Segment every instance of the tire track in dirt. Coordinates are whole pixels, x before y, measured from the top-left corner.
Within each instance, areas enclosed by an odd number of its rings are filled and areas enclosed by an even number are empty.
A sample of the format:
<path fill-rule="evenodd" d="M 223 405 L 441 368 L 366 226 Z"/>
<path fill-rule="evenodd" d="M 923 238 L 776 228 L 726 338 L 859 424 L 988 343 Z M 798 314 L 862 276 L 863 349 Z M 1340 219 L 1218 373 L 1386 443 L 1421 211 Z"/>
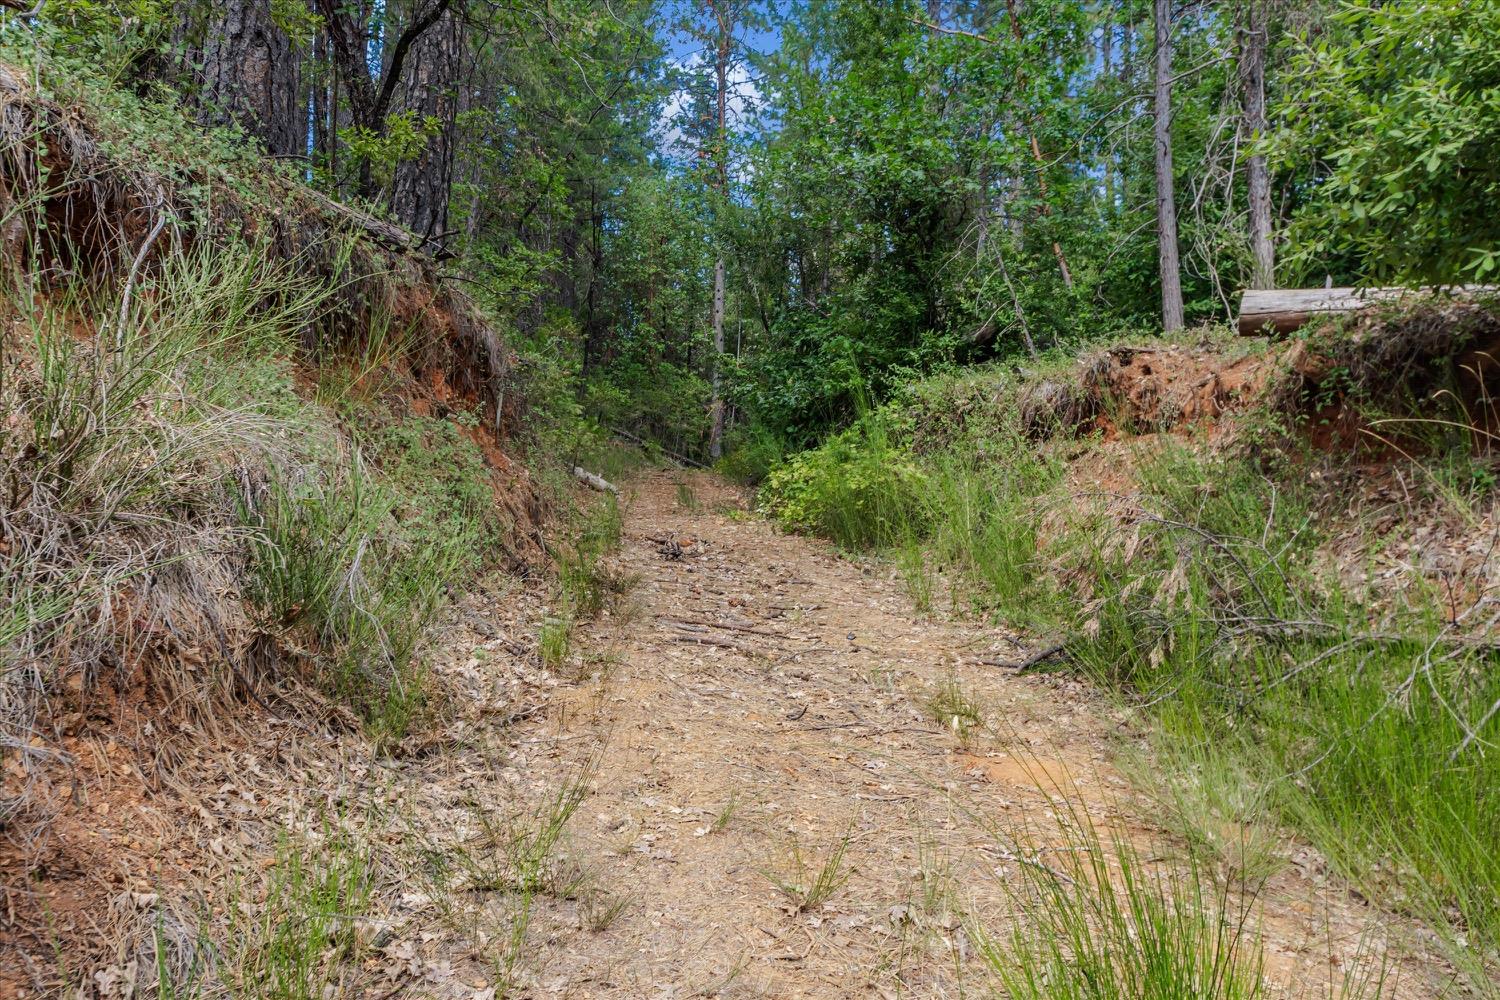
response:
<path fill-rule="evenodd" d="M 626 490 L 624 546 L 614 569 L 635 582 L 621 609 L 583 631 L 583 681 L 558 688 L 547 721 L 528 726 L 525 739 L 560 776 L 597 762 L 591 793 L 572 820 L 568 854 L 594 888 L 623 903 L 607 927 L 592 929 L 576 901 L 554 900 L 538 912 L 530 957 L 536 994 L 581 997 L 946 997 L 991 992 L 972 927 L 1003 935 L 1014 910 L 1003 880 L 1016 877 L 1015 843 L 1056 843 L 1055 813 L 1072 803 L 1103 829 L 1152 845 L 1169 839 L 1116 765 L 1123 729 L 1107 703 L 1066 677 L 1017 676 L 979 660 L 1017 657 L 1022 645 L 1005 632 L 920 617 L 886 569 L 845 561 L 820 542 L 786 535 L 743 513 L 741 497 L 712 477 L 657 472 Z M 1330 885 L 1319 866 L 1290 864 L 1269 886 L 1262 930 L 1273 995 L 1303 995 L 1305 987 L 1340 976 L 1367 937 L 1368 911 Z M 843 883 L 823 904 L 802 909 L 775 882 L 806 883 L 840 841 L 847 841 Z M 935 720 L 929 702 L 944 691 L 972 701 L 983 724 L 957 732 Z M 698 500 L 695 507 L 680 502 L 684 481 Z"/>

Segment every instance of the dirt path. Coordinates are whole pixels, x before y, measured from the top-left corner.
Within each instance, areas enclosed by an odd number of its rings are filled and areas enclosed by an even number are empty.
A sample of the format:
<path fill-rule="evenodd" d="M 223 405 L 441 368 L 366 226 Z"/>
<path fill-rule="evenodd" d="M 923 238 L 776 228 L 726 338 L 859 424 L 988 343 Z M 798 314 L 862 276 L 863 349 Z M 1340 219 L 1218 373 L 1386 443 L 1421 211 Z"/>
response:
<path fill-rule="evenodd" d="M 200 919 L 227 940 L 228 902 L 239 896 L 238 913 L 295 930 L 318 903 L 284 873 L 357 863 L 369 899 L 345 898 L 360 947 L 309 995 L 470 1000 L 504 997 L 673 998 L 700 996 L 931 998 L 996 995 L 982 943 L 1035 923 L 1015 902 L 1024 872 L 1055 871 L 1080 855 L 1056 817 L 1082 814 L 1099 830 L 1132 843 L 1153 874 L 1172 881 L 1183 873 L 1181 840 L 1150 793 L 1149 767 L 1125 716 L 1067 675 L 1023 676 L 982 661 L 1024 656 L 1022 643 L 1004 632 L 917 614 L 889 568 L 841 559 L 820 542 L 781 534 L 744 511 L 743 498 L 714 478 L 656 473 L 627 488 L 623 547 L 608 568 L 629 586 L 612 611 L 583 627 L 562 667 L 544 670 L 535 649 L 548 586 L 503 577 L 459 600 L 439 641 L 444 719 L 383 753 L 349 730 L 323 732 L 307 721 L 256 716 L 218 742 L 177 743 L 151 732 L 77 745 L 99 775 L 23 861 L 49 877 L 0 901 L 0 997 L 43 994 L 55 941 L 108 999 L 151 981 L 164 928 L 172 929 L 172 953 L 191 982 Z M 1255 912 L 1272 997 L 1329 997 L 1360 954 L 1421 951 L 1414 934 L 1353 898 L 1312 851 L 1267 831 L 1277 861 Z M 1407 958 L 1386 996 L 1441 996 L 1441 966 Z M 826 899 L 796 899 L 842 844 Z M 135 763 L 188 748 L 155 785 Z M 19 963 L 7 960 L 4 923 L 20 905 Z"/>
<path fill-rule="evenodd" d="M 1017 875 L 1013 844 L 1056 834 L 1052 817 L 1065 799 L 1085 809 L 1093 822 L 1147 845 L 1167 838 L 1115 762 L 1125 740 L 1109 708 L 1074 681 L 1016 674 L 979 661 L 1024 652 L 1007 634 L 919 617 L 887 571 L 850 563 L 815 541 L 783 535 L 739 510 L 740 498 L 714 479 L 662 473 L 641 479 L 629 490 L 620 571 L 636 581 L 623 609 L 584 631 L 578 681 L 556 688 L 546 717 L 524 725 L 513 762 L 540 789 L 597 766 L 564 844 L 577 884 L 537 905 L 525 965 L 534 994 L 579 997 L 765 996 L 770 997 L 946 997 L 990 992 L 973 927 L 1005 934 L 1015 910 L 1003 882 Z M 1262 929 L 1274 995 L 1313 995 L 1348 968 L 1370 921 L 1358 903 L 1330 890 L 1321 866 L 1303 854 L 1272 880 Z M 844 883 L 822 904 L 801 909 L 774 881 L 805 884 L 845 839 Z M 978 723 L 953 727 L 934 718 L 933 698 L 969 701 Z"/>

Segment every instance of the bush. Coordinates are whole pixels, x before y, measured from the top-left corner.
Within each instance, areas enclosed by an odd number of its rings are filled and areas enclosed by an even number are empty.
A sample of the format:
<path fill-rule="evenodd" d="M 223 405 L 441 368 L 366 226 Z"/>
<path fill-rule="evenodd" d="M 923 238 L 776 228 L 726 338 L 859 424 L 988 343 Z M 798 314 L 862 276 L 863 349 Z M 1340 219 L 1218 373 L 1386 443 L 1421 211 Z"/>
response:
<path fill-rule="evenodd" d="M 850 430 L 835 437 L 817 449 L 801 453 L 770 473 L 760 491 L 760 502 L 765 511 L 784 528 L 823 535 L 846 549 L 857 550 L 890 546 L 925 534 L 927 513 L 924 501 L 928 478 L 909 453 L 892 445 L 879 415 L 872 415 Z"/>

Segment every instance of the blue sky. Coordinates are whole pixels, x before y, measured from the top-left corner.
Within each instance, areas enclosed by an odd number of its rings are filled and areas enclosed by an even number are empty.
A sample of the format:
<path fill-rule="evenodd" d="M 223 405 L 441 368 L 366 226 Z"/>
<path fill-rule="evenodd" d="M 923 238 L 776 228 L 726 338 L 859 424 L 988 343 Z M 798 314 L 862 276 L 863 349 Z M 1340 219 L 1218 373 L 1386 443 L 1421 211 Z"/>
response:
<path fill-rule="evenodd" d="M 682 67 L 689 68 L 711 61 L 713 57 L 712 42 L 696 36 L 688 28 L 695 22 L 706 27 L 708 17 L 701 0 L 665 0 L 660 4 L 663 26 L 661 37 L 672 60 Z M 745 60 L 746 50 L 761 53 L 773 51 L 779 44 L 779 32 L 774 28 L 752 28 L 741 25 L 735 29 L 735 60 L 728 73 L 728 111 L 732 126 L 743 122 L 746 111 L 758 103 L 761 93 Z M 668 104 L 661 118 L 658 139 L 660 151 L 670 159 L 692 156 L 692 151 L 680 148 L 681 132 L 678 122 L 687 95 L 680 91 Z M 674 29 L 685 22 L 687 26 Z"/>
<path fill-rule="evenodd" d="M 660 5 L 664 21 L 669 24 L 686 20 L 705 21 L 707 16 L 701 0 L 664 0 Z M 739 45 L 761 53 L 773 51 L 779 43 L 779 33 L 774 27 L 749 29 L 741 25 L 735 33 Z M 702 51 L 704 43 L 683 31 L 664 31 L 663 36 L 669 52 L 675 59 L 684 60 Z M 764 3 L 757 3 L 755 7 L 763 9 Z"/>

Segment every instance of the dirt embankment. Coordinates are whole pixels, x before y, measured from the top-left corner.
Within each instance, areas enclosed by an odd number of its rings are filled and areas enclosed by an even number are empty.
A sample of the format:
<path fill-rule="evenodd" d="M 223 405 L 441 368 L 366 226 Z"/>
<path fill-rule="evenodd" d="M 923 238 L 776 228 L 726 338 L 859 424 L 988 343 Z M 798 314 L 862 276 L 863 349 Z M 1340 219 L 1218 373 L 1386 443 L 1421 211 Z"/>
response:
<path fill-rule="evenodd" d="M 244 514 L 248 496 L 321 500 L 346 494 L 362 463 L 329 387 L 392 426 L 413 415 L 452 421 L 483 459 L 474 481 L 501 533 L 475 565 L 521 571 L 544 562 L 540 497 L 521 458 L 526 399 L 516 357 L 484 315 L 406 232 L 319 196 L 288 171 L 188 126 L 159 134 L 100 94 L 66 101 L 36 93 L 26 75 L 0 64 L 0 264 L 7 287 L 25 290 L 0 306 L 0 632 L 0 996 L 38 995 L 72 979 L 88 995 L 127 996 L 151 965 L 154 934 L 176 935 L 223 914 L 223 887 L 243 881 L 260 900 L 262 865 L 309 801 L 337 815 L 355 800 L 319 794 L 323 775 L 376 767 L 359 718 L 323 684 L 335 629 L 298 628 L 265 613 L 250 592 L 250 561 L 267 522 Z M 226 340 L 299 294 L 319 307 L 289 320 L 265 385 L 296 400 L 195 398 L 191 373 L 216 346 L 156 342 L 184 304 L 199 311 Z M 228 293 L 197 303 L 169 300 L 164 278 L 185 259 L 247 258 L 273 277 L 264 299 L 239 303 Z M 408 511 L 384 512 L 377 527 L 341 528 L 332 504 L 335 534 L 353 532 L 350 563 L 338 579 L 357 613 L 378 556 L 407 558 L 413 546 L 394 540 Z M 431 752 L 468 713 L 498 697 L 438 680 L 430 725 L 392 757 Z M 372 662 L 411 638 L 389 629 L 370 645 Z M 240 368 L 265 360 L 247 349 Z"/>

